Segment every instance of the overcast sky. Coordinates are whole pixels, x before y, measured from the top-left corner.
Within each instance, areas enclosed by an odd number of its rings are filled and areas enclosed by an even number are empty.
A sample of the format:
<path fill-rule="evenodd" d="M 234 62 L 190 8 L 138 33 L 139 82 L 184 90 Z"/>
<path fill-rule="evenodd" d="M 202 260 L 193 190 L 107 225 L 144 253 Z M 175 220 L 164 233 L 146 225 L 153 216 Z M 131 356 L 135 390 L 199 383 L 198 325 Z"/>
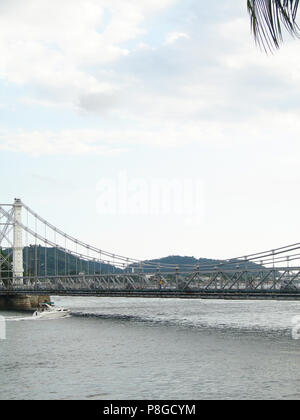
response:
<path fill-rule="evenodd" d="M 225 0 L 214 2 L 198 0 L 10 0 L 0 0 L 0 138 L 1 202 L 9 202 L 18 196 L 43 217 L 72 235 L 109 251 L 142 259 L 175 254 L 227 258 L 299 241 L 300 196 L 299 192 L 300 170 L 300 63 L 299 59 L 300 41 L 289 39 L 278 52 L 267 55 L 256 47 L 251 36 L 245 0 Z"/>

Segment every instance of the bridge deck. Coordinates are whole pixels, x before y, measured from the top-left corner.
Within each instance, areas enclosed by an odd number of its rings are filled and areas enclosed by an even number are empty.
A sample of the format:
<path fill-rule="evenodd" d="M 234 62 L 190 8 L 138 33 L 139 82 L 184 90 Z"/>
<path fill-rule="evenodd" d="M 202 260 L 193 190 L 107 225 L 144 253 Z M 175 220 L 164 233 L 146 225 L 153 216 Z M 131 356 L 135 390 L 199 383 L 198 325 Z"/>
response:
<path fill-rule="evenodd" d="M 90 296 L 131 297 L 168 298 L 243 299 L 300 299 L 300 267 L 292 268 L 277 268 L 257 270 L 251 270 L 239 269 L 234 271 L 228 270 L 217 270 L 167 273 L 157 272 L 152 274 L 138 273 L 79 275 L 50 276 L 13 278 L 0 278 L 0 295 L 39 295 Z"/>
<path fill-rule="evenodd" d="M 263 290 L 195 290 L 191 291 L 175 290 L 123 290 L 92 290 L 88 289 L 84 290 L 63 290 L 43 289 L 37 290 L 25 288 L 27 289 L 9 290 L 0 290 L 0 296 L 33 295 L 71 296 L 84 297 L 84 296 L 105 297 L 160 298 L 203 299 L 220 299 L 243 300 L 247 299 L 252 300 L 258 299 L 277 300 L 300 300 L 300 291 L 285 291 Z"/>

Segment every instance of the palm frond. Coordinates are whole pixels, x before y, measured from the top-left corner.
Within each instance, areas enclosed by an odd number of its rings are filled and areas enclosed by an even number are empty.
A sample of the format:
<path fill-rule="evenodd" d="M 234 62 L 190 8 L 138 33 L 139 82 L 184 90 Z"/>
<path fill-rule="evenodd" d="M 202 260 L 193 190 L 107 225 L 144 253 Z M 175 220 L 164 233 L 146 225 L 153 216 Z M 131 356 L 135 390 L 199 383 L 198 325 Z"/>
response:
<path fill-rule="evenodd" d="M 285 27 L 288 32 L 293 36 L 299 37 L 300 33 L 299 28 L 296 22 L 296 18 L 299 4 L 299 0 L 247 0 L 247 6 L 251 21 L 251 29 L 257 43 L 265 49 L 265 51 L 274 49 L 279 47 L 283 39 L 282 32 L 282 27 Z"/>

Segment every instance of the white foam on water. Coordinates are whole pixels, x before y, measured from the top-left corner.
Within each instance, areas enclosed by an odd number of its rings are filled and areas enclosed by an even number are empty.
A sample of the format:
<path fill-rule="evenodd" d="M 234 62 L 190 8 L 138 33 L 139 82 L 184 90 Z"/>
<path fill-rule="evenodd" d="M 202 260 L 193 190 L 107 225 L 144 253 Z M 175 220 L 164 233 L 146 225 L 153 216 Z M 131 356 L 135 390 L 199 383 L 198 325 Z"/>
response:
<path fill-rule="evenodd" d="M 23 321 L 45 321 L 56 320 L 56 321 L 61 319 L 68 318 L 72 315 L 66 315 L 66 316 L 59 318 L 39 318 L 30 316 L 24 317 L 5 317 L 5 320 L 8 321 L 12 322 L 12 321 L 16 322 Z"/>

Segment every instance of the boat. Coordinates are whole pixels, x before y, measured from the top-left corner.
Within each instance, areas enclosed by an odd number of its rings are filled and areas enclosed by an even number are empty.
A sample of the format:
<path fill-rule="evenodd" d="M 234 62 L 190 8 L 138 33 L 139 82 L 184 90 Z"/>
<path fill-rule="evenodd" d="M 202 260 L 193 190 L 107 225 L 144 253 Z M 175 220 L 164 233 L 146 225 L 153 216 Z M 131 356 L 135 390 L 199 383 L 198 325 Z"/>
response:
<path fill-rule="evenodd" d="M 53 319 L 65 317 L 70 315 L 70 310 L 63 307 L 57 307 L 52 303 L 48 303 L 44 303 L 39 305 L 39 306 L 32 316 L 36 319 Z"/>

